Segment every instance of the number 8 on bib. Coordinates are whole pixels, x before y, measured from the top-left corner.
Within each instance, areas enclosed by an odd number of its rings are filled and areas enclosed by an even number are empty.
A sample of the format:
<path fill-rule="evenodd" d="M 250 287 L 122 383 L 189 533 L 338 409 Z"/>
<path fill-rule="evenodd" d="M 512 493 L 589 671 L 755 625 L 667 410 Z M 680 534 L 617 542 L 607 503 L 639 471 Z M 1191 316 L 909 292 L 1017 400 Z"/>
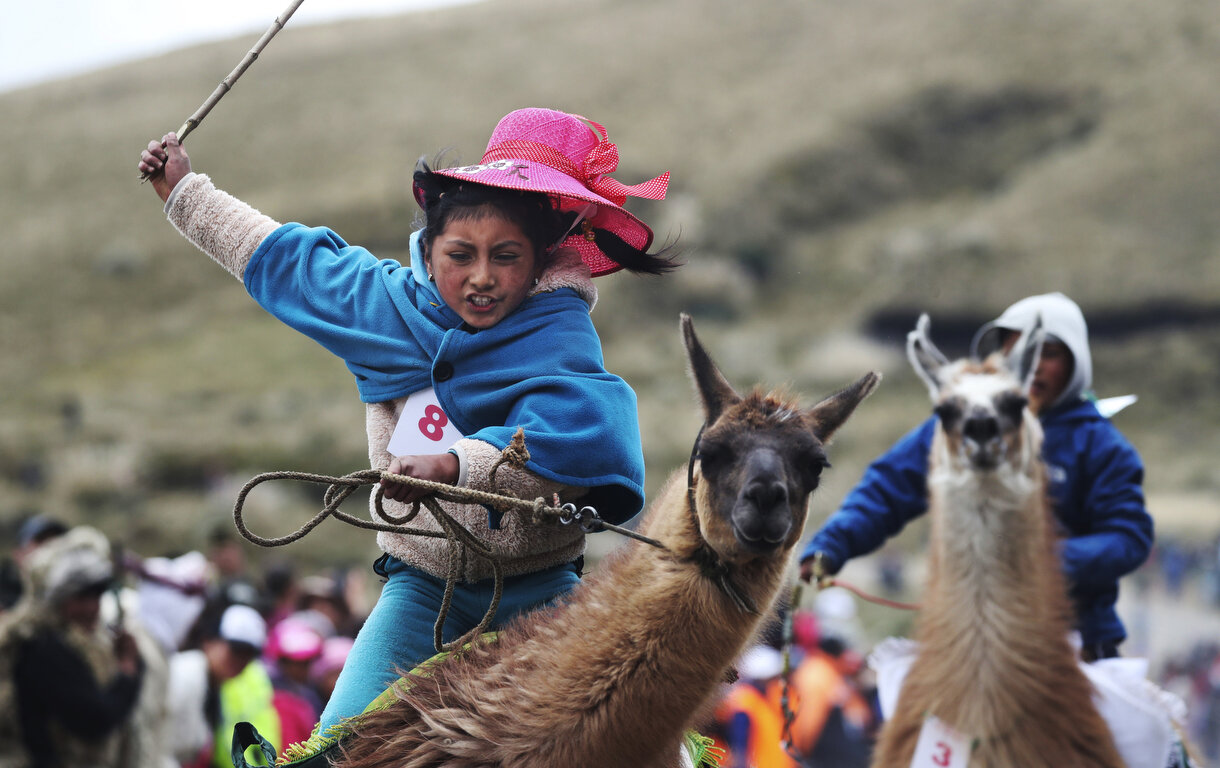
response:
<path fill-rule="evenodd" d="M 388 453 L 395 456 L 438 453 L 446 450 L 463 436 L 456 428 L 441 407 L 433 389 L 429 388 L 412 394 L 407 399 L 387 448 Z"/>

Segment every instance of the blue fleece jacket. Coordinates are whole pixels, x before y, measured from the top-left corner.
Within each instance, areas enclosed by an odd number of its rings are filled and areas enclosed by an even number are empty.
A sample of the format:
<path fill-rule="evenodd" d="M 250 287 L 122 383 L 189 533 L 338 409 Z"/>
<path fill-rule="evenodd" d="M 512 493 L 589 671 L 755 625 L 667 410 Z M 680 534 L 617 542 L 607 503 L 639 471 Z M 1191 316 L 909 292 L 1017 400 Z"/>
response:
<path fill-rule="evenodd" d="M 316 341 L 343 360 L 355 377 L 362 402 L 383 402 L 433 386 L 442 408 L 464 435 L 504 449 L 519 426 L 524 429 L 530 470 L 553 481 L 591 489 L 581 501 L 597 508 L 604 519 L 618 523 L 635 515 L 643 506 L 644 466 L 634 391 L 621 379 L 605 371 L 600 342 L 589 316 L 589 304 L 570 287 L 534 294 L 495 327 L 477 331 L 468 327 L 409 266 L 377 258 L 364 248 L 349 246 L 332 230 L 287 223 L 268 236 L 258 247 L 244 273 L 245 287 L 255 300 L 277 318 Z M 416 237 L 412 239 L 413 261 L 421 261 Z"/>
<path fill-rule="evenodd" d="M 1077 614 L 1077 626 L 1086 645 L 1121 642 L 1127 635 L 1115 609 L 1119 578 L 1137 568 L 1149 555 L 1153 538 L 1153 522 L 1145 508 L 1142 488 L 1143 464 L 1134 448 L 1089 401 L 1080 399 L 1052 409 L 1039 417 L 1044 431 L 1043 459 L 1047 463 L 1051 504 L 1065 536 L 1060 553 Z M 900 439 L 889 451 L 872 463 L 857 486 L 806 547 L 802 560 L 822 551 L 831 572 L 837 571 L 847 560 L 874 551 L 912 519 L 926 512 L 928 458 L 936 423 L 934 416 Z"/>

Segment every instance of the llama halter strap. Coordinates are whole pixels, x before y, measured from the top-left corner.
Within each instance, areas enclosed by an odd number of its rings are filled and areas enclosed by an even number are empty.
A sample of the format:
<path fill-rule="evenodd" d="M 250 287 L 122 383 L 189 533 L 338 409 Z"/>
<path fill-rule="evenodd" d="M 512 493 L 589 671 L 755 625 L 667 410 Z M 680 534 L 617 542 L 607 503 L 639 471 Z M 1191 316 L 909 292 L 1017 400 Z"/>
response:
<path fill-rule="evenodd" d="M 756 604 L 734 584 L 731 578 L 731 569 L 708 544 L 702 533 L 696 510 L 694 467 L 703 433 L 707 425 L 706 421 L 700 428 L 694 442 L 688 463 L 687 482 L 687 499 L 688 509 L 694 530 L 700 539 L 700 544 L 694 551 L 691 558 L 700 568 L 703 575 L 715 583 L 725 595 L 729 597 L 741 612 L 752 615 L 759 615 Z"/>

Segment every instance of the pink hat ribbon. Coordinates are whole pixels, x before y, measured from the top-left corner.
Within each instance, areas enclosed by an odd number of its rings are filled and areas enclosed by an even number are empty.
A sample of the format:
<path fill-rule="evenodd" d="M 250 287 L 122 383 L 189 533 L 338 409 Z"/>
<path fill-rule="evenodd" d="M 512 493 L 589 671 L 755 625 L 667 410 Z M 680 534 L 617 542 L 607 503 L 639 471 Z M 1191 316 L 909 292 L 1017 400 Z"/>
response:
<path fill-rule="evenodd" d="M 664 199 L 670 175 L 668 171 L 648 181 L 629 186 L 605 175 L 617 169 L 619 158 L 617 146 L 608 140 L 607 132 L 603 126 L 589 119 L 575 115 L 596 128 L 602 140 L 588 152 L 582 163 L 583 169 L 578 169 L 570 158 L 558 150 L 548 145 L 526 140 L 510 139 L 488 148 L 480 163 L 485 164 L 501 160 L 529 160 L 543 164 L 579 181 L 592 191 L 620 207 L 624 205 L 628 196 L 654 200 Z"/>

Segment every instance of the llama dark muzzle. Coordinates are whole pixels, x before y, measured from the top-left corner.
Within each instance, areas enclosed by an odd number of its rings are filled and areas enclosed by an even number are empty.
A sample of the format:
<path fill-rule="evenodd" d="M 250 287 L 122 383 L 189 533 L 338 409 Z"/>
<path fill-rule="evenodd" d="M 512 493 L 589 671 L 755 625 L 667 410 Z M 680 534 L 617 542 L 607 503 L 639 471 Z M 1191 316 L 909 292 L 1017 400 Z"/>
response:
<path fill-rule="evenodd" d="M 759 552 L 771 550 L 782 545 L 790 533 L 793 520 L 783 460 L 775 450 L 767 448 L 757 448 L 746 459 L 746 478 L 735 504 L 731 517 L 735 535 L 742 544 Z"/>

